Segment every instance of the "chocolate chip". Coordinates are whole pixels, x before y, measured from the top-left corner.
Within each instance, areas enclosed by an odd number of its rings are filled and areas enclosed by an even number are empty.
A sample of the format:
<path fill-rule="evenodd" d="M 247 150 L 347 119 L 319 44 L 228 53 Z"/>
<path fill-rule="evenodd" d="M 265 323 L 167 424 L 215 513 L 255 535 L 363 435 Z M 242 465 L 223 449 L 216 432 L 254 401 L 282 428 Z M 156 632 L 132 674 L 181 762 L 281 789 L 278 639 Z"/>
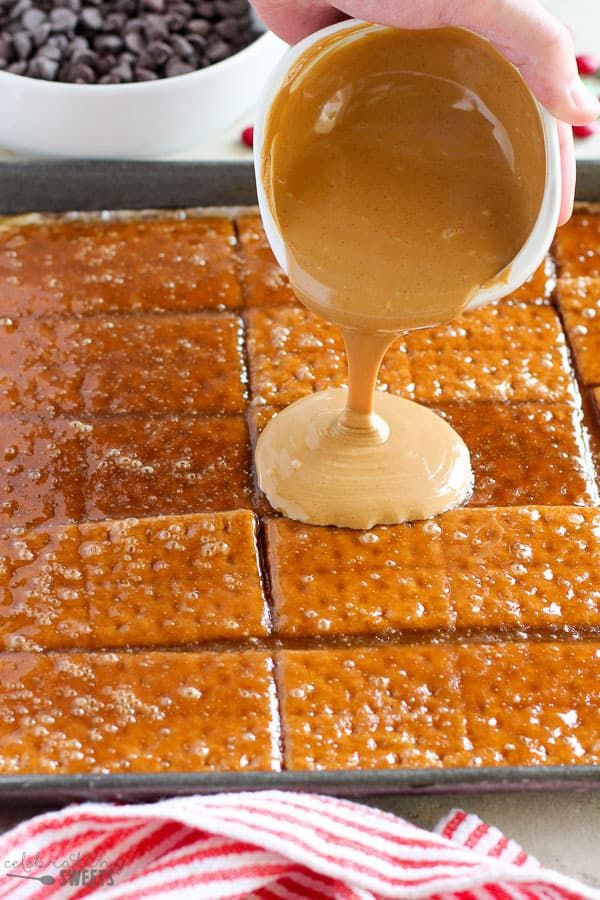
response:
<path fill-rule="evenodd" d="M 104 30 L 108 32 L 114 32 L 120 33 L 124 28 L 127 18 L 126 13 L 114 12 L 107 15 L 105 18 Z"/>
<path fill-rule="evenodd" d="M 103 27 L 103 19 L 98 9 L 93 7 L 86 7 L 81 11 L 80 21 L 85 27 L 92 31 L 100 31 Z"/>
<path fill-rule="evenodd" d="M 123 42 L 120 36 L 113 34 L 105 34 L 96 36 L 93 40 L 93 46 L 96 51 L 101 52 L 115 52 L 121 50 Z"/>
<path fill-rule="evenodd" d="M 174 35 L 171 41 L 171 45 L 175 54 L 185 60 L 191 59 L 195 54 L 194 48 L 192 46 L 182 35 Z"/>
<path fill-rule="evenodd" d="M 168 26 L 165 21 L 160 25 L 150 25 L 145 28 L 145 34 L 147 42 L 168 40 L 170 36 Z"/>
<path fill-rule="evenodd" d="M 20 62 L 15 62 L 8 65 L 7 70 L 8 72 L 19 75 L 23 75 L 27 70 L 27 62 L 23 61 L 18 61 Z"/>
<path fill-rule="evenodd" d="M 29 8 L 22 14 L 21 21 L 22 25 L 28 30 L 34 30 L 46 22 L 46 16 L 44 12 L 38 9 Z"/>
<path fill-rule="evenodd" d="M 97 64 L 98 58 L 94 52 L 88 49 L 83 49 L 81 50 L 77 50 L 71 54 L 70 62 L 73 64 L 88 66 L 95 69 Z"/>
<path fill-rule="evenodd" d="M 141 68 L 139 67 L 135 69 L 136 80 L 141 81 L 148 81 L 155 80 L 159 77 L 155 72 L 151 70 L 146 68 Z"/>
<path fill-rule="evenodd" d="M 219 15 L 213 3 L 208 0 L 198 0 L 195 5 L 196 11 L 200 17 L 211 20 L 217 18 Z"/>
<path fill-rule="evenodd" d="M 125 62 L 124 62 L 112 68 L 110 74 L 117 77 L 119 82 L 131 82 L 133 79 L 133 71 L 131 65 Z"/>
<path fill-rule="evenodd" d="M 165 16 L 165 20 L 171 31 L 176 32 L 181 31 L 185 27 L 187 20 L 184 14 L 175 10 L 175 11 L 169 13 Z"/>
<path fill-rule="evenodd" d="M 13 49 L 18 60 L 26 60 L 30 57 L 32 50 L 32 41 L 26 32 L 19 32 L 13 36 Z"/>
<path fill-rule="evenodd" d="M 34 44 L 39 47 L 45 43 L 49 36 L 51 32 L 51 25 L 47 22 L 42 22 L 41 24 L 34 28 L 33 32 L 32 32 Z"/>
<path fill-rule="evenodd" d="M 232 14 L 231 5 L 227 0 L 215 0 L 215 8 L 219 16 L 228 17 Z"/>
<path fill-rule="evenodd" d="M 165 0 L 142 0 L 142 6 L 152 12 L 161 13 L 165 11 Z"/>
<path fill-rule="evenodd" d="M 218 41 L 206 47 L 205 55 L 208 60 L 213 63 L 223 60 L 229 55 L 230 51 L 229 45 L 222 41 Z"/>
<path fill-rule="evenodd" d="M 226 39 L 231 39 L 238 35 L 239 24 L 235 18 L 226 18 L 216 23 L 215 30 L 220 36 Z"/>
<path fill-rule="evenodd" d="M 193 47 L 197 54 L 202 54 L 207 46 L 207 42 L 206 38 L 198 34 L 189 34 L 187 38 L 189 44 Z"/>
<path fill-rule="evenodd" d="M 69 71 L 70 80 L 76 83 L 91 83 L 95 81 L 95 74 L 93 69 L 89 66 L 77 63 L 70 66 Z"/>
<path fill-rule="evenodd" d="M 169 8 L 176 11 L 188 19 L 194 14 L 194 7 L 188 3 L 183 0 L 172 0 Z"/>
<path fill-rule="evenodd" d="M 171 47 L 167 43 L 159 41 L 152 41 L 147 48 L 147 53 L 157 66 L 163 65 L 168 60 L 172 53 Z"/>
<path fill-rule="evenodd" d="M 69 45 L 69 39 L 67 35 L 63 34 L 53 34 L 48 38 L 47 45 L 58 47 L 62 50 L 66 50 Z"/>
<path fill-rule="evenodd" d="M 95 71 L 100 75 L 104 75 L 109 73 L 112 67 L 116 61 L 112 61 L 105 56 L 96 55 L 96 61 L 94 67 Z"/>
<path fill-rule="evenodd" d="M 49 17 L 52 28 L 54 31 L 63 32 L 69 32 L 75 29 L 77 22 L 77 15 L 71 10 L 63 7 L 59 7 L 52 10 Z"/>
<path fill-rule="evenodd" d="M 12 41 L 8 36 L 4 36 L 0 35 L 0 55 L 5 61 L 9 61 L 12 56 Z"/>
<path fill-rule="evenodd" d="M 145 48 L 135 55 L 135 65 L 144 68 L 148 68 L 152 70 L 157 69 L 157 64 L 153 58 Z"/>
<path fill-rule="evenodd" d="M 204 19 L 191 19 L 188 23 L 188 31 L 194 34 L 201 36 L 206 36 L 210 30 L 212 25 Z"/>
<path fill-rule="evenodd" d="M 144 32 L 146 26 L 143 20 L 137 17 L 131 19 L 127 21 L 124 27 L 125 34 L 131 33 L 135 32 L 140 33 Z"/>
<path fill-rule="evenodd" d="M 59 65 L 57 61 L 43 57 L 38 56 L 31 60 L 27 69 L 27 74 L 31 77 L 46 80 L 54 80 L 58 71 Z"/>
<path fill-rule="evenodd" d="M 138 53 L 144 49 L 145 45 L 144 40 L 140 34 L 136 32 L 125 33 L 124 41 L 126 48 L 135 53 Z"/>
<path fill-rule="evenodd" d="M 78 35 L 71 40 L 69 49 L 72 55 L 75 52 L 82 50 L 89 50 L 89 43 L 86 37 Z"/>
<path fill-rule="evenodd" d="M 176 58 L 172 58 L 166 65 L 165 70 L 167 77 L 172 77 L 189 73 L 194 71 L 194 67 Z"/>
<path fill-rule="evenodd" d="M 167 28 L 166 17 L 162 15 L 153 13 L 148 13 L 143 20 L 144 29 L 146 30 L 155 28 L 158 29 L 163 29 Z"/>
<path fill-rule="evenodd" d="M 39 49 L 37 53 L 36 58 L 43 58 L 51 60 L 58 62 L 63 58 L 63 54 L 60 48 L 52 45 L 45 45 Z"/>
<path fill-rule="evenodd" d="M 17 19 L 24 13 L 31 8 L 32 4 L 31 0 L 19 0 L 12 8 L 10 14 L 10 19 Z"/>

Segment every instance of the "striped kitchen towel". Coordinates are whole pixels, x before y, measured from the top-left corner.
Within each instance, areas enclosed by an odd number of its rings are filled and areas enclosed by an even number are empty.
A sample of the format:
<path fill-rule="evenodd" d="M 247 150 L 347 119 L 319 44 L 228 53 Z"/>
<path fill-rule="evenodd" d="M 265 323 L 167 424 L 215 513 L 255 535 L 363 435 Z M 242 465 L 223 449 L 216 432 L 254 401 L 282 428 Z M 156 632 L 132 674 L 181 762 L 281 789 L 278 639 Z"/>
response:
<path fill-rule="evenodd" d="M 556 900 L 560 898 L 600 898 L 600 892 L 541 866 L 511 840 L 473 815 L 455 810 L 431 833 L 378 810 L 326 796 L 270 791 L 175 798 L 151 804 L 121 805 L 86 803 L 30 819 L 0 837 L 0 896 L 41 900 L 90 897 L 106 900 L 232 898 L 260 898 L 266 900 L 326 900 L 369 900 L 386 897 L 454 900 Z"/>

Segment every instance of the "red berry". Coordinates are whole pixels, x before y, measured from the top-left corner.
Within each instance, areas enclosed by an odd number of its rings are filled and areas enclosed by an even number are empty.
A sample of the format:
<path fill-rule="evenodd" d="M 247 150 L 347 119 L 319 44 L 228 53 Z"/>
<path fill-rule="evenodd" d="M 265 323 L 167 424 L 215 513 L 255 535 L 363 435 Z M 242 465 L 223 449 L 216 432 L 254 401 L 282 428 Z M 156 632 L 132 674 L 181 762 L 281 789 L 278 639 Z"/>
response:
<path fill-rule="evenodd" d="M 252 150 L 253 144 L 254 129 L 253 126 L 248 126 L 242 131 L 241 138 L 242 142 L 248 147 Z"/>
<path fill-rule="evenodd" d="M 576 138 L 587 138 L 592 136 L 596 134 L 600 130 L 600 126 L 597 121 L 587 125 L 577 125 L 573 126 L 573 133 Z"/>
<path fill-rule="evenodd" d="M 600 68 L 600 60 L 596 57 L 590 54 L 585 54 L 577 57 L 576 59 L 579 75 L 595 75 Z"/>

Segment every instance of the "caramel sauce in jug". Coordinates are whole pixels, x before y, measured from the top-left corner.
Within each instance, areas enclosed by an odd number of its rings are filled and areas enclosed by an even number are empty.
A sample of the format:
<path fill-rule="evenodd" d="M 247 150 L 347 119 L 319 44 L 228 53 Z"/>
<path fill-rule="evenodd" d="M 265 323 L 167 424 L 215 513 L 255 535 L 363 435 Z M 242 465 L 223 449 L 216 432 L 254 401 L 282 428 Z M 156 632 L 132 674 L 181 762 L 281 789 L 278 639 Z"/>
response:
<path fill-rule="evenodd" d="M 260 485 L 275 508 L 300 521 L 362 528 L 431 516 L 463 502 L 472 486 L 468 450 L 458 435 L 435 414 L 411 402 L 374 390 L 380 363 L 392 340 L 403 332 L 445 323 L 459 314 L 483 285 L 503 275 L 534 227 L 544 191 L 545 151 L 539 112 L 521 76 L 486 40 L 461 28 L 411 31 L 359 24 L 314 43 L 291 68 L 268 113 L 263 146 L 262 177 L 269 205 L 285 246 L 287 268 L 292 288 L 305 305 L 342 328 L 348 356 L 349 389 L 324 391 L 295 403 L 272 420 L 258 442 L 256 460 Z"/>

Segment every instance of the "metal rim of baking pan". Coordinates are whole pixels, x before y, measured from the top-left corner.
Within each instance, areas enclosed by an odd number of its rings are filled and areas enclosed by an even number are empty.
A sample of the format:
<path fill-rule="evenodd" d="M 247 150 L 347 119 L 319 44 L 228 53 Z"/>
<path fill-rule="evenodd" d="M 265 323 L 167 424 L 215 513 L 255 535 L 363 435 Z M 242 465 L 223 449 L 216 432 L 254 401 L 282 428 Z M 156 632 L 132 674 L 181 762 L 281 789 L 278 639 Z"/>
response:
<path fill-rule="evenodd" d="M 0 798 L 25 801 L 59 803 L 85 798 L 121 800 L 146 799 L 169 795 L 274 789 L 321 792 L 354 796 L 398 793 L 423 794 L 478 791 L 587 790 L 600 787 L 600 766 L 586 765 L 542 766 L 506 766 L 492 767 L 318 771 L 178 772 L 140 774 L 132 773 L 55 775 L 49 774 L 0 776 Z M 0 215 L 27 213 L 216 206 L 246 206 L 256 204 L 254 172 L 251 162 L 37 161 L 0 163 Z M 600 161 L 579 162 L 577 196 L 580 201 L 600 202 Z"/>
<path fill-rule="evenodd" d="M 53 212 L 210 206 L 238 206 L 255 205 L 257 201 L 252 163 L 244 160 L 237 162 L 187 162 L 111 161 L 36 161 L 0 163 L 0 215 L 34 212 Z M 578 167 L 577 198 L 583 201 L 600 202 L 600 160 L 579 162 Z"/>

